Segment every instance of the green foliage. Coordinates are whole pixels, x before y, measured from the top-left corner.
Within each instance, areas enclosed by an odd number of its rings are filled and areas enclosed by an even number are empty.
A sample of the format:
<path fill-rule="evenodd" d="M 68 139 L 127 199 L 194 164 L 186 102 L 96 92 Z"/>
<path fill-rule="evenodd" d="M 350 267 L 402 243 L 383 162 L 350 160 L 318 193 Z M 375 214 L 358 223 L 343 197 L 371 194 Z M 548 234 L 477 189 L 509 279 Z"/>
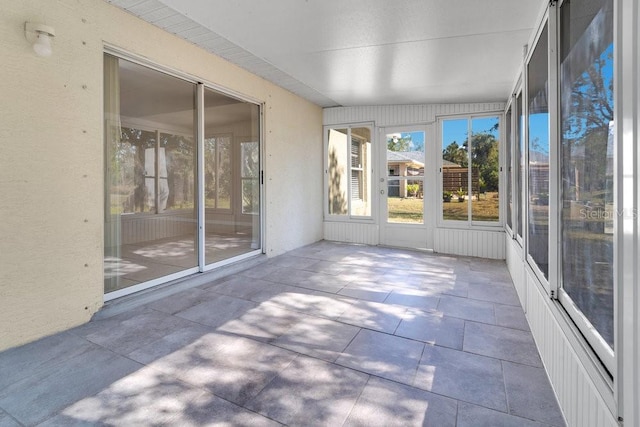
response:
<path fill-rule="evenodd" d="M 413 196 L 415 196 L 417 193 L 419 189 L 419 185 L 417 184 L 407 184 L 407 187 L 406 185 L 408 195 Z"/>
<path fill-rule="evenodd" d="M 408 135 L 404 137 L 400 137 L 394 136 L 387 139 L 387 146 L 390 151 L 403 152 L 409 151 L 411 144 L 411 137 L 412 136 Z"/>
<path fill-rule="evenodd" d="M 444 191 L 443 194 L 443 201 L 446 202 L 450 202 L 452 198 L 452 193 L 449 191 Z"/>
<path fill-rule="evenodd" d="M 454 141 L 446 147 L 443 151 L 443 159 L 459 165 L 462 167 L 468 167 L 468 157 L 466 149 L 466 143 L 460 146 Z"/>

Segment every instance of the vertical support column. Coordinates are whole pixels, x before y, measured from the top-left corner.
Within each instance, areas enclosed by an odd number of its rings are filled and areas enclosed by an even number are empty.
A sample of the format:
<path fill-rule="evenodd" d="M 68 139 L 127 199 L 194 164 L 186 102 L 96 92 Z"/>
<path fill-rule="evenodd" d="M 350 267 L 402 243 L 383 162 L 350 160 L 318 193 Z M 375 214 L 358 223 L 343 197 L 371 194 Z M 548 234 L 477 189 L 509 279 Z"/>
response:
<path fill-rule="evenodd" d="M 640 426 L 640 408 L 637 403 L 640 396 L 640 323 L 640 286 L 638 261 L 639 253 L 638 242 L 640 238 L 640 190 L 639 179 L 640 151 L 638 144 L 640 125 L 640 84 L 638 80 L 640 55 L 640 6 L 636 0 L 616 0 L 614 4 L 614 50 L 614 68 L 615 72 L 614 87 L 615 113 L 614 117 L 616 142 L 615 146 L 616 210 L 614 255 L 615 265 L 614 288 L 615 303 L 615 338 L 616 372 L 614 373 L 615 397 L 618 407 L 618 420 L 626 426 Z"/>
<path fill-rule="evenodd" d="M 560 170 L 561 162 L 559 154 L 560 114 L 559 94 L 558 37 L 558 13 L 557 2 L 550 2 L 548 24 L 548 59 L 549 105 L 549 203 L 548 255 L 549 257 L 548 268 L 549 297 L 558 299 L 558 285 L 560 280 L 561 264 L 561 240 L 560 229 L 562 198 L 561 191 Z"/>
<path fill-rule="evenodd" d="M 204 85 L 198 82 L 196 93 L 196 112 L 197 116 L 196 139 L 197 143 L 196 156 L 197 183 L 196 198 L 195 202 L 197 207 L 197 228 L 198 232 L 197 239 L 197 244 L 198 266 L 200 272 L 204 271 L 205 263 L 205 218 L 204 175 L 204 140 L 205 136 L 204 115 Z"/>

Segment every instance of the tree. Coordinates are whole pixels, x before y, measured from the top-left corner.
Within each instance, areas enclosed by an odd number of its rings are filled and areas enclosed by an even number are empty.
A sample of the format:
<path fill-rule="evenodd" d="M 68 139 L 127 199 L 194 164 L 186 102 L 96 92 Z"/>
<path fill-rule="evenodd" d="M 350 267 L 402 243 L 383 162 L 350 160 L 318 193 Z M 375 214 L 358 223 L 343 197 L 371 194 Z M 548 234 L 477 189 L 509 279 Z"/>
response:
<path fill-rule="evenodd" d="M 387 139 L 387 146 L 390 151 L 403 152 L 409 151 L 409 149 L 411 146 L 411 135 L 407 135 L 403 136 L 393 135 Z"/>
<path fill-rule="evenodd" d="M 451 162 L 457 164 L 462 167 L 468 167 L 468 157 L 466 149 L 466 142 L 463 146 L 459 146 L 456 141 L 454 141 L 446 147 L 443 151 L 443 159 Z"/>
<path fill-rule="evenodd" d="M 472 151 L 471 155 L 472 159 L 472 168 L 479 168 L 479 181 L 480 189 L 486 191 L 498 191 L 499 187 L 499 157 L 498 142 L 493 134 L 488 131 L 483 133 L 477 133 L 472 136 L 471 143 Z"/>

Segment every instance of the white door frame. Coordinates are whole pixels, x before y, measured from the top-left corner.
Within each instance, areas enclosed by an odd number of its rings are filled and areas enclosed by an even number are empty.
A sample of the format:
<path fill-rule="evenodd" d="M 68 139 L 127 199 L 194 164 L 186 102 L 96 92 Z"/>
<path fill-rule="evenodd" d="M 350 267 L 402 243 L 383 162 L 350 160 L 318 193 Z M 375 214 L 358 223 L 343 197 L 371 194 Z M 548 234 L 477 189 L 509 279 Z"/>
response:
<path fill-rule="evenodd" d="M 379 226 L 379 241 L 380 245 L 424 249 L 433 249 L 433 238 L 435 223 L 435 213 L 434 206 L 437 205 L 436 192 L 437 183 L 434 171 L 437 158 L 434 141 L 434 124 L 422 124 L 420 125 L 406 125 L 382 127 L 378 128 L 379 134 L 378 177 L 376 190 L 379 196 L 378 210 Z M 388 215 L 387 195 L 388 189 L 387 139 L 386 134 L 405 132 L 415 132 L 424 131 L 425 139 L 425 163 L 423 181 L 423 224 L 391 223 L 387 221 Z"/>

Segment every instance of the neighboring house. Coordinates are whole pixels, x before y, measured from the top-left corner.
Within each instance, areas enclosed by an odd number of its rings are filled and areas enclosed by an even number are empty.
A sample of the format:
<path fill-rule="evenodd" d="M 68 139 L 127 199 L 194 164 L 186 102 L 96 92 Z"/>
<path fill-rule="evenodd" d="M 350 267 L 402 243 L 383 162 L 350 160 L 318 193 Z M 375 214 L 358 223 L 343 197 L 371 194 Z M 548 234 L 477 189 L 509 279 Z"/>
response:
<path fill-rule="evenodd" d="M 401 177 L 424 176 L 424 163 L 425 153 L 421 151 L 414 151 L 400 152 L 387 150 L 387 159 L 389 180 L 388 181 L 388 195 L 391 197 L 399 197 L 404 198 L 408 196 L 407 188 L 407 184 L 419 184 L 419 189 L 415 196 L 423 197 L 423 181 L 419 180 L 413 181 L 409 179 L 394 179 L 391 177 Z"/>

